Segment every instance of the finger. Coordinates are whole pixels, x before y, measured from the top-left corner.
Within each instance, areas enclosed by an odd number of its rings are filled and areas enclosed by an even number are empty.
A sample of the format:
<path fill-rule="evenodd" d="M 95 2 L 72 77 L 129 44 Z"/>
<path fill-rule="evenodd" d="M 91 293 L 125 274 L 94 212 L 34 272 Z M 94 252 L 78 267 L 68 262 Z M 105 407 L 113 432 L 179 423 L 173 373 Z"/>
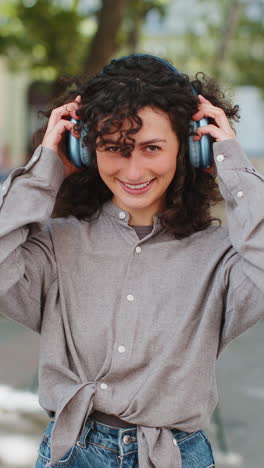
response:
<path fill-rule="evenodd" d="M 69 103 L 67 103 L 62 106 L 59 107 L 52 110 L 49 120 L 48 124 L 48 128 L 53 128 L 62 117 L 66 117 L 67 116 L 72 117 L 77 120 L 79 117 L 76 113 L 76 112 L 79 107 L 79 103 L 75 101 Z"/>
<path fill-rule="evenodd" d="M 207 103 L 201 103 L 203 104 L 199 104 L 198 111 L 192 115 L 194 120 L 199 120 L 204 117 L 207 116 L 216 118 L 221 117 L 228 121 L 224 111 L 220 108 Z"/>
<path fill-rule="evenodd" d="M 75 100 L 79 105 L 81 102 L 81 95 L 78 95 L 75 99 Z"/>
<path fill-rule="evenodd" d="M 231 131 L 231 127 L 229 122 L 226 116 L 224 111 L 222 109 L 212 105 L 210 104 L 204 103 L 199 105 L 199 109 L 192 117 L 194 121 L 200 120 L 205 117 L 209 117 L 213 118 L 215 122 L 219 127 L 220 128 L 227 132 Z"/>
<path fill-rule="evenodd" d="M 61 136 L 67 131 L 71 132 L 73 136 L 79 138 L 80 135 L 78 131 L 75 130 L 76 124 L 73 122 L 65 119 L 61 119 L 57 124 L 54 129 L 54 134 L 55 132 L 57 133 L 61 135 Z"/>
<path fill-rule="evenodd" d="M 197 135 L 196 134 L 193 138 L 195 141 L 200 140 L 202 136 L 208 134 L 212 136 L 216 141 L 223 141 L 229 139 L 233 139 L 237 138 L 233 130 L 226 132 L 222 129 L 212 124 L 207 125 L 199 127 L 196 131 Z"/>
<path fill-rule="evenodd" d="M 200 93 L 198 96 L 199 101 L 202 103 L 204 102 L 205 103 L 213 105 L 212 104 L 212 103 L 202 95 Z"/>
<path fill-rule="evenodd" d="M 60 117 L 64 117 L 68 116 L 72 117 L 76 119 L 79 119 L 78 115 L 76 113 L 79 107 L 79 103 L 76 101 L 72 101 L 74 102 L 67 103 L 59 108 L 57 110 L 58 114 Z"/>
<path fill-rule="evenodd" d="M 73 135 L 77 137 L 80 136 L 74 131 L 75 123 L 65 119 L 61 119 L 53 128 L 53 129 L 49 131 L 47 130 L 44 136 L 42 143 L 42 145 L 50 148 L 54 150 L 55 151 L 57 151 L 59 145 L 66 131 L 70 131 Z"/>

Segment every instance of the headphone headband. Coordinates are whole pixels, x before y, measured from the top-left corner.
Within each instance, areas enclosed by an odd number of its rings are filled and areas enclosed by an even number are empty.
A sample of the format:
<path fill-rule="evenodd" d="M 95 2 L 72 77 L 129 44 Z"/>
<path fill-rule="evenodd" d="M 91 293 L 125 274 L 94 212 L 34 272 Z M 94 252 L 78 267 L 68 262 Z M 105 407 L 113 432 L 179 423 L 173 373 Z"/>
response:
<path fill-rule="evenodd" d="M 149 54 L 131 54 L 129 55 L 120 57 L 120 58 L 114 60 L 119 61 L 120 61 L 123 59 L 125 59 L 131 57 L 148 57 L 156 60 L 167 66 L 176 73 L 176 74 L 181 76 L 181 74 L 175 66 L 174 66 L 169 62 L 162 58 Z M 198 94 L 193 86 L 191 85 L 192 92 L 194 96 L 198 96 Z"/>

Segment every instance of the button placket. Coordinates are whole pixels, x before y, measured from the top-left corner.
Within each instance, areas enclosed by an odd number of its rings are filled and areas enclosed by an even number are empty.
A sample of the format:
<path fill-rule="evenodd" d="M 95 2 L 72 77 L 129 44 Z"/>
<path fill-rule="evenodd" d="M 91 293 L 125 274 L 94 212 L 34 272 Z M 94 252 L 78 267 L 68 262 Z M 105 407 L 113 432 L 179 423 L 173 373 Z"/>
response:
<path fill-rule="evenodd" d="M 115 371 L 115 369 L 120 370 L 120 365 L 125 368 L 127 360 L 130 360 L 132 351 L 132 343 L 133 331 L 136 326 L 136 314 L 138 313 L 137 306 L 137 296 L 130 293 L 133 292 L 138 293 L 137 271 L 139 267 L 138 262 L 139 259 L 136 258 L 136 249 L 140 245 L 134 244 L 127 258 L 127 263 L 123 286 L 122 285 L 123 292 L 117 312 L 117 329 L 115 339 L 113 346 L 113 356 L 110 370 Z M 133 309 L 136 312 L 133 314 Z M 121 353 L 124 356 L 120 356 Z"/>

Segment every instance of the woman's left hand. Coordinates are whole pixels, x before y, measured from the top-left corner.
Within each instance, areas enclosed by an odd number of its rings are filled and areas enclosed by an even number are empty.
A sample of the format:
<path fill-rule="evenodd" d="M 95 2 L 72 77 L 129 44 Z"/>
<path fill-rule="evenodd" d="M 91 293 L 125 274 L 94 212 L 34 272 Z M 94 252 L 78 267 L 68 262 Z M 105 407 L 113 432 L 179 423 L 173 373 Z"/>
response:
<path fill-rule="evenodd" d="M 196 131 L 198 135 L 193 137 L 194 140 L 200 140 L 202 136 L 206 134 L 210 134 L 217 142 L 222 141 L 229 139 L 237 139 L 234 131 L 231 127 L 229 123 L 228 119 L 225 113 L 221 108 L 214 106 L 205 98 L 201 95 L 198 96 L 200 102 L 198 107 L 199 109 L 192 117 L 193 120 L 199 120 L 205 117 L 212 117 L 215 121 L 216 125 L 212 124 L 207 124 L 209 125 L 199 127 Z"/>

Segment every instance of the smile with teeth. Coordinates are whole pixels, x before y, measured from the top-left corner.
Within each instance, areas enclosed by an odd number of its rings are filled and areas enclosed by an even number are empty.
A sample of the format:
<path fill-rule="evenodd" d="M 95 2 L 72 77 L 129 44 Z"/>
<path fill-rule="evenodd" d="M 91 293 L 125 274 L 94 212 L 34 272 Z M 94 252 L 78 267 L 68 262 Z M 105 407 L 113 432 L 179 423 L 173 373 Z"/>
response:
<path fill-rule="evenodd" d="M 123 182 L 124 184 L 125 185 L 130 188 L 133 189 L 137 189 L 146 187 L 152 180 L 151 180 L 147 182 L 146 183 L 134 185 L 125 183 L 125 182 Z"/>

